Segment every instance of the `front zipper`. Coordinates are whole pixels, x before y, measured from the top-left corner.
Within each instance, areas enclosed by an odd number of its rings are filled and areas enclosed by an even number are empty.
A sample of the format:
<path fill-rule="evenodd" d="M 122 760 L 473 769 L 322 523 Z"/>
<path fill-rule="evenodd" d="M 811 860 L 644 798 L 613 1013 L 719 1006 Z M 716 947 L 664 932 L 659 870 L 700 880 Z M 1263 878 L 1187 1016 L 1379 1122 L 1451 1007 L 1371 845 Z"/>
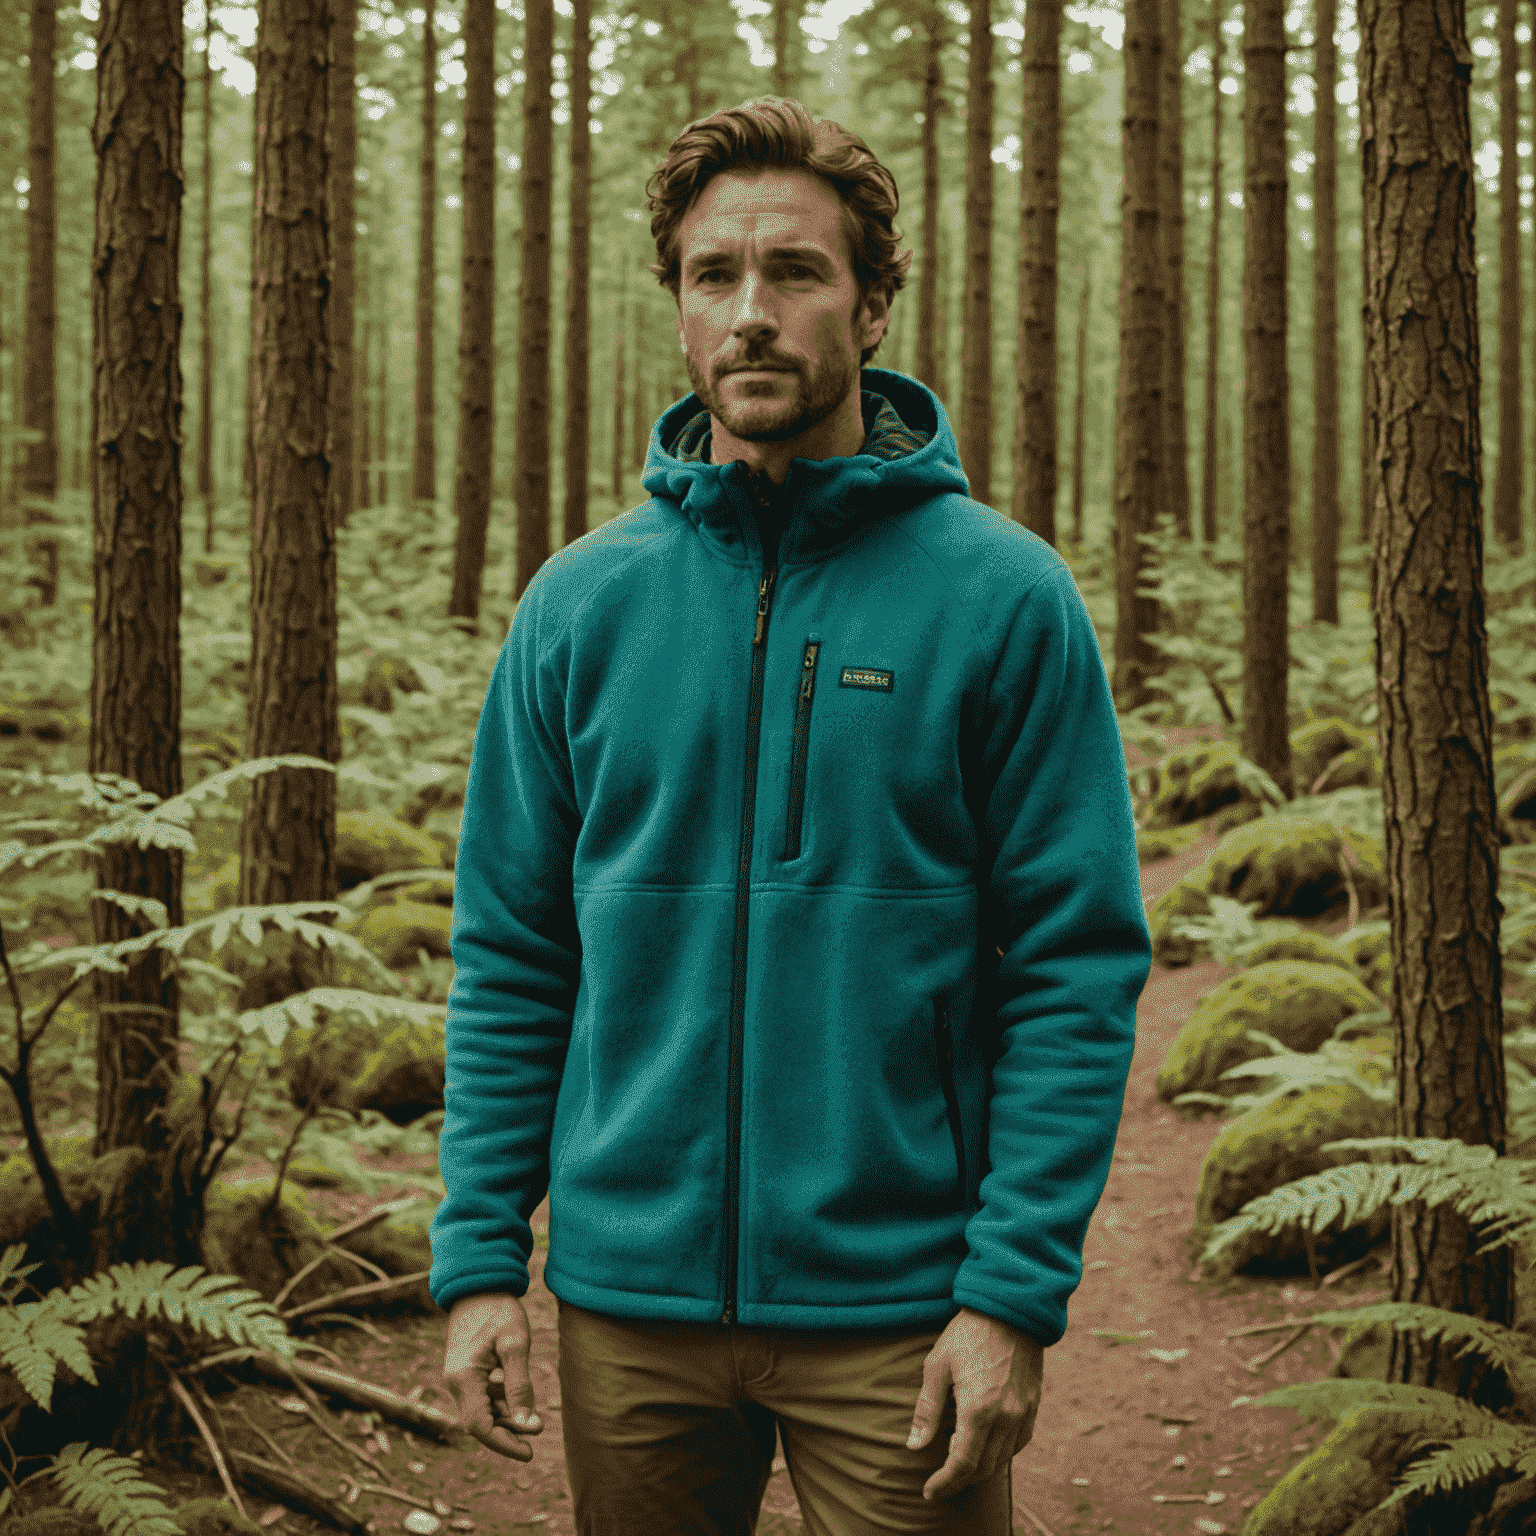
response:
<path fill-rule="evenodd" d="M 798 694 L 790 775 L 786 837 L 783 860 L 792 860 L 800 855 L 810 720 L 820 642 L 813 638 L 806 643 Z"/>
<path fill-rule="evenodd" d="M 963 1137 L 961 1127 L 958 1100 L 953 1078 L 953 1064 L 952 1041 L 947 1010 L 942 1001 L 935 999 L 935 1031 L 939 1076 L 955 1152 L 960 1206 L 964 1210 L 966 1203 L 966 1186 Z"/>
<path fill-rule="evenodd" d="M 750 878 L 765 655 L 765 638 L 777 568 L 766 571 L 759 587 L 753 643 L 753 656 L 747 722 L 746 774 L 741 837 L 739 846 L 733 954 L 733 985 L 729 1042 L 726 1194 L 725 1305 L 721 1323 L 732 1324 L 736 1310 L 741 1094 Z"/>

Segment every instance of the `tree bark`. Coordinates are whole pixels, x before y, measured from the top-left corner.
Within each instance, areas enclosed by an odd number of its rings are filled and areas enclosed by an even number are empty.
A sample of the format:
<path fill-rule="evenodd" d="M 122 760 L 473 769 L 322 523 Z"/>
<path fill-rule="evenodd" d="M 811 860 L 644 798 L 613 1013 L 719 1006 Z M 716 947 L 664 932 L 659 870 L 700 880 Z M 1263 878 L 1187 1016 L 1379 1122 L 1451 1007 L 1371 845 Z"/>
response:
<path fill-rule="evenodd" d="M 424 14 L 422 48 L 422 123 L 419 170 L 420 192 L 413 413 L 412 500 L 432 502 L 435 498 L 435 282 L 436 146 L 437 129 L 436 112 L 437 52 L 435 34 L 435 0 L 423 0 Z"/>
<path fill-rule="evenodd" d="M 519 598 L 550 552 L 551 295 L 553 15 L 552 0 L 526 0 L 521 186 L 522 190 L 522 224 L 515 491 L 517 522 L 515 597 Z"/>
<path fill-rule="evenodd" d="M 213 392 L 214 360 L 211 275 L 213 162 L 211 153 L 213 116 L 211 47 L 213 36 L 212 7 L 206 4 L 204 22 L 204 65 L 202 73 L 201 155 L 202 159 L 199 319 L 199 382 L 197 491 L 204 508 L 204 553 L 214 552 L 214 502 L 215 498 Z"/>
<path fill-rule="evenodd" d="M 621 507 L 623 498 L 624 422 L 627 320 L 624 290 L 628 267 L 621 265 L 620 273 L 621 283 L 616 312 L 611 408 L 612 450 L 611 489 L 614 502 Z"/>
<path fill-rule="evenodd" d="M 464 15 L 466 81 L 463 114 L 462 168 L 461 315 L 459 342 L 459 421 L 454 492 L 456 536 L 448 616 L 479 620 L 492 488 L 494 438 L 495 156 L 495 0 L 466 0 Z"/>
<path fill-rule="evenodd" d="M 1312 565 L 1313 619 L 1334 624 L 1339 623 L 1338 564 L 1340 537 L 1339 490 L 1339 396 L 1337 282 L 1337 64 L 1335 37 L 1338 0 L 1316 0 L 1313 202 L 1313 273 L 1314 277 L 1313 344 Z"/>
<path fill-rule="evenodd" d="M 330 156 L 329 221 L 332 256 L 332 282 L 327 323 L 331 339 L 332 370 L 328 408 L 329 493 L 333 501 L 332 524 L 345 529 L 356 501 L 356 359 L 355 355 L 356 177 L 358 158 L 356 37 L 359 0 L 331 0 Z"/>
<path fill-rule="evenodd" d="M 121 775 L 164 798 L 180 793 L 182 468 L 180 450 L 182 312 L 179 269 L 183 176 L 184 42 L 181 6 L 172 0 L 103 0 L 99 20 L 93 141 L 96 153 L 95 227 L 91 269 L 93 348 L 92 432 L 93 628 L 89 770 Z M 179 1072 L 179 996 L 175 974 L 153 949 L 121 975 L 98 974 L 96 1155 L 126 1145 L 157 1151 L 167 1143 L 165 1123 L 156 1116 Z M 178 850 L 105 844 L 98 866 L 98 886 L 163 902 L 171 927 L 181 924 L 183 855 Z M 100 899 L 92 903 L 96 943 L 116 942 L 149 931 L 150 923 Z"/>
<path fill-rule="evenodd" d="M 22 480 L 23 494 L 30 499 L 50 502 L 57 496 L 59 468 L 56 389 L 56 253 L 57 247 L 55 93 L 57 18 L 54 0 L 33 0 L 30 7 L 26 238 L 27 242 L 26 306 L 23 323 L 25 427 L 43 435 L 27 445 Z"/>
<path fill-rule="evenodd" d="M 1361 0 L 1361 128 L 1369 350 L 1381 425 L 1374 609 L 1392 978 L 1398 1134 L 1459 1140 L 1505 1150 L 1506 1118 L 1497 886 L 1499 859 L 1483 581 L 1477 274 L 1465 0 Z M 1431 1213 L 1418 1203 L 1392 1208 L 1393 1297 L 1509 1324 L 1514 1310 L 1510 1254 L 1506 1247 L 1478 1257 L 1473 1233 L 1444 1205 Z M 1388 1379 L 1442 1385 L 1455 1382 L 1461 1369 L 1448 1350 L 1397 1334 Z"/>
<path fill-rule="evenodd" d="M 647 310 L 643 298 L 637 298 L 635 305 L 635 344 L 631 409 L 631 459 L 633 470 L 638 474 L 643 471 L 649 435 L 649 423 L 645 406 L 644 369 L 643 365 L 647 339 Z"/>
<path fill-rule="evenodd" d="M 923 167 L 923 215 L 918 287 L 918 324 L 915 365 L 916 378 L 934 392 L 942 394 L 938 361 L 938 336 L 939 155 L 937 137 L 937 119 L 941 109 L 943 82 L 941 54 L 943 43 L 943 21 L 936 4 L 929 11 L 926 66 L 923 82 L 921 140 Z"/>
<path fill-rule="evenodd" d="M 563 517 L 563 542 L 568 545 L 587 532 L 591 449 L 590 352 L 591 182 L 592 158 L 590 110 L 591 0 L 573 0 L 569 155 L 570 161 L 564 352 L 565 367 L 564 418 L 565 497 Z"/>
<path fill-rule="evenodd" d="M 1157 664 L 1154 649 L 1145 637 L 1157 629 L 1157 600 L 1138 595 L 1146 552 L 1137 535 L 1154 530 L 1163 454 L 1162 394 L 1165 314 L 1161 284 L 1158 126 L 1162 47 L 1161 0 L 1127 0 L 1123 55 L 1125 77 L 1122 128 L 1123 175 L 1119 309 L 1120 351 L 1118 366 L 1114 490 L 1116 565 L 1116 620 L 1114 644 L 1114 690 L 1120 709 L 1135 708 L 1150 697 L 1145 681 Z"/>
<path fill-rule="evenodd" d="M 1159 120 L 1161 213 L 1159 222 L 1165 315 L 1164 343 L 1162 487 L 1159 510 L 1172 516 L 1179 536 L 1187 540 L 1192 536 L 1188 461 L 1188 417 L 1185 386 L 1187 306 L 1184 271 L 1185 224 L 1183 178 L 1183 24 L 1181 0 L 1164 0 L 1162 78 Z"/>
<path fill-rule="evenodd" d="M 1062 0 L 1037 0 L 1026 8 L 1023 67 L 1021 230 L 1019 245 L 1019 332 L 1017 378 L 1021 449 L 1011 504 L 1014 519 L 1054 546 L 1056 542 L 1058 399 L 1057 315 L 1061 137 L 1061 50 Z M 1074 467 L 1074 496 L 1081 479 Z"/>
<path fill-rule="evenodd" d="M 363 318 L 360 346 L 356 362 L 356 376 L 360 383 L 358 421 L 359 437 L 357 459 L 358 508 L 367 510 L 373 503 L 371 466 L 374 458 L 373 439 L 373 378 L 370 371 L 373 347 L 373 338 L 376 326 L 372 292 L 370 247 L 368 240 L 362 243 L 361 271 L 357 307 Z"/>
<path fill-rule="evenodd" d="M 377 499 L 380 506 L 389 504 L 389 472 L 386 466 L 390 458 L 389 381 L 389 349 L 390 335 L 387 295 L 381 306 L 377 414 L 377 458 L 379 463 Z"/>
<path fill-rule="evenodd" d="M 248 677 L 246 757 L 301 753 L 337 762 L 341 756 L 336 669 L 337 570 L 327 454 L 329 384 L 328 65 L 329 0 L 259 0 L 256 70 L 254 195 L 257 227 L 253 263 L 258 275 L 253 319 L 255 488 L 251 533 L 251 656 Z M 316 769 L 288 769 L 254 779 L 241 824 L 240 904 L 271 904 L 335 898 L 336 775 Z"/>
<path fill-rule="evenodd" d="M 1201 505 L 1202 538 L 1207 545 L 1214 545 L 1218 535 L 1218 396 L 1220 340 L 1220 234 L 1223 199 L 1222 176 L 1222 126 L 1223 0 L 1211 0 L 1210 23 L 1213 91 L 1212 112 L 1211 215 L 1208 234 L 1206 284 L 1206 352 L 1203 411 Z"/>
<path fill-rule="evenodd" d="M 1519 550 L 1523 543 L 1523 425 L 1522 418 L 1520 206 L 1518 147 L 1519 60 L 1516 43 L 1516 0 L 1498 0 L 1500 174 L 1499 179 L 1499 239 L 1500 257 L 1498 366 L 1499 370 L 1499 421 L 1493 521 L 1496 537 L 1509 551 Z"/>
<path fill-rule="evenodd" d="M 992 458 L 992 253 L 993 189 L 992 135 L 994 87 L 992 77 L 993 41 L 989 0 L 970 0 L 966 113 L 966 151 L 964 269 L 961 362 L 961 459 L 973 499 L 990 505 Z"/>
<path fill-rule="evenodd" d="M 1292 786 L 1288 713 L 1288 600 L 1290 517 L 1289 386 L 1287 354 L 1287 197 L 1284 0 L 1249 0 L 1244 19 L 1244 134 L 1245 156 L 1243 295 L 1244 329 L 1243 667 L 1242 752 L 1289 794 Z"/>
<path fill-rule="evenodd" d="M 1073 466 L 1071 487 L 1073 535 L 1074 544 L 1080 551 L 1083 540 L 1085 423 L 1086 375 L 1090 280 L 1085 276 L 1079 311 L 1076 344 L 1076 369 L 1073 434 Z"/>
<path fill-rule="evenodd" d="M 781 98 L 791 98 L 794 89 L 793 80 L 794 71 L 790 55 L 792 26 L 797 17 L 792 13 L 791 0 L 772 0 L 773 44 L 774 57 L 773 70 L 773 94 Z"/>

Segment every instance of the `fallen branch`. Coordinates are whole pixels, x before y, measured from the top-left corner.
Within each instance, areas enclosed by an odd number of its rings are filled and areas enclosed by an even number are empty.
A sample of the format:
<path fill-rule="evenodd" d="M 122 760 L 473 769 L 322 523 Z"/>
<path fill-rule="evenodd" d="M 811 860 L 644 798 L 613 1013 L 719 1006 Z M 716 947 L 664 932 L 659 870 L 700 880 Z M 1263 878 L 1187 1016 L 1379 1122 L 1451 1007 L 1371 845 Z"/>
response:
<path fill-rule="evenodd" d="M 1299 1340 L 1312 1326 L 1311 1322 L 1303 1322 L 1294 1331 L 1279 1343 L 1266 1352 L 1253 1358 L 1245 1363 L 1245 1369 L 1251 1374 L 1257 1375 L 1262 1367 Z"/>
<path fill-rule="evenodd" d="M 351 1536 L 368 1536 L 368 1521 L 325 1495 L 297 1475 L 247 1453 L 231 1450 L 230 1459 L 240 1480 L 252 1491 L 335 1527 Z"/>
<path fill-rule="evenodd" d="M 1232 1339 L 1281 1330 L 1309 1324 L 1310 1319 L 1299 1319 L 1289 1315 L 1284 1318 L 1274 1321 L 1249 1325 L 1228 1332 L 1222 1338 L 1223 1344 Z"/>
<path fill-rule="evenodd" d="M 382 1477 L 387 1475 L 382 1467 L 369 1456 L 351 1443 L 324 1421 L 319 1412 L 312 1408 L 306 1407 L 312 1421 L 323 1433 L 348 1454 L 354 1457 Z M 313 1396 L 312 1390 L 305 1388 L 306 1396 Z"/>
<path fill-rule="evenodd" d="M 305 1265 L 288 1280 L 273 1299 L 272 1305 L 280 1311 L 283 1303 L 300 1283 L 327 1261 L 336 1258 L 346 1259 L 385 1280 L 391 1278 L 380 1267 L 328 1242 L 322 1253 Z"/>
<path fill-rule="evenodd" d="M 352 1235 L 373 1225 L 400 1211 L 420 1203 L 422 1196 L 413 1195 L 375 1206 L 372 1210 L 346 1222 L 324 1235 L 322 1241 L 333 1245 L 338 1239 Z"/>
<path fill-rule="evenodd" d="M 1321 1284 L 1324 1288 L 1332 1285 L 1369 1266 L 1380 1263 L 1380 1256 L 1373 1251 L 1332 1271 L 1323 1277 Z"/>
<path fill-rule="evenodd" d="M 375 1296 L 392 1289 L 403 1289 L 427 1279 L 431 1269 L 349 1288 L 300 1304 L 280 1314 L 286 1322 L 312 1312 L 329 1308 L 339 1302 L 365 1296 Z"/>
<path fill-rule="evenodd" d="M 460 1445 L 466 1436 L 456 1420 L 440 1409 L 403 1398 L 387 1388 L 326 1368 L 299 1361 L 282 1362 L 268 1352 L 253 1351 L 250 1357 L 253 1368 L 266 1379 L 284 1385 L 289 1384 L 295 1377 L 354 1406 L 378 1412 L 397 1423 L 427 1434 L 444 1443 Z"/>
<path fill-rule="evenodd" d="M 432 1502 L 387 1486 L 365 1482 L 349 1478 L 348 1481 L 363 1492 L 394 1499 L 435 1514 L 438 1513 Z"/>
<path fill-rule="evenodd" d="M 224 1490 L 238 1513 L 245 1517 L 245 1509 L 232 1480 L 226 1460 L 213 1436 L 210 1428 L 184 1384 L 176 1374 L 170 1373 L 169 1381 L 172 1392 L 194 1423 L 210 1454 Z"/>
<path fill-rule="evenodd" d="M 375 1327 L 364 1319 L 341 1313 L 326 1312 L 311 1314 L 308 1320 L 312 1322 L 329 1321 L 358 1328 L 368 1334 L 380 1343 L 387 1342 L 383 1334 Z"/>
<path fill-rule="evenodd" d="M 232 1404 L 249 1427 L 279 1459 L 292 1469 L 295 1465 L 292 1458 L 284 1447 L 260 1425 L 255 1420 L 242 1404 L 236 1403 Z"/>
<path fill-rule="evenodd" d="M 1027 1508 L 1021 1504 L 1015 1502 L 1015 1510 L 1022 1515 L 1035 1529 L 1039 1536 L 1053 1536 L 1053 1534 L 1045 1524 Z"/>

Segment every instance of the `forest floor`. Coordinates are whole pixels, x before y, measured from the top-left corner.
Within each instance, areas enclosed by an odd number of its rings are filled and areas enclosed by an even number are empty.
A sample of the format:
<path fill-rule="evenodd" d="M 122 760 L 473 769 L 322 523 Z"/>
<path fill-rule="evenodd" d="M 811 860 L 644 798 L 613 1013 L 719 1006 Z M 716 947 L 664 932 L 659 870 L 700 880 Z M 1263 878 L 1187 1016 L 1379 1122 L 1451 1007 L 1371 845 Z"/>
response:
<path fill-rule="evenodd" d="M 1179 969 L 1155 966 L 1138 1008 L 1136 1047 L 1112 1170 L 1086 1239 L 1084 1281 L 1072 1301 L 1066 1337 L 1046 1352 L 1044 1390 L 1033 1441 L 1014 1461 L 1015 1532 L 1027 1536 L 1066 1536 L 1070 1533 L 1236 1533 L 1275 1478 L 1315 1444 L 1319 1430 L 1290 1411 L 1245 1406 L 1275 1385 L 1326 1375 L 1331 1363 L 1328 1336 L 1315 1329 L 1262 1366 L 1249 1363 L 1287 1337 L 1286 1331 L 1234 1337 L 1246 1325 L 1384 1298 L 1385 1274 L 1373 1263 L 1315 1296 L 1310 1278 L 1205 1280 L 1193 1272 L 1188 1237 L 1201 1163 L 1220 1121 L 1186 1118 L 1157 1099 L 1153 1079 L 1171 1040 L 1201 995 L 1225 974 L 1213 961 Z M 530 1464 L 510 1462 L 481 1447 L 452 1448 L 387 1427 L 389 1450 L 372 1448 L 396 1487 L 453 1504 L 453 1518 L 496 1536 L 525 1530 L 575 1536 L 562 1450 L 557 1373 L 557 1302 L 542 1280 L 546 1247 L 537 1247 L 525 1303 L 533 1331 L 531 1370 L 543 1427 Z M 453 1411 L 441 1374 L 446 1317 L 374 1318 L 382 1342 L 356 1329 L 330 1330 L 323 1339 L 352 1372 L 403 1392 L 420 1385 L 425 1400 Z M 233 1398 L 285 1447 L 300 1469 L 328 1491 L 357 1466 L 299 1415 L 283 1411 L 280 1391 L 242 1385 Z M 783 1457 L 776 1459 L 758 1528 L 759 1536 L 788 1536 L 803 1529 Z M 1142 871 L 1148 902 L 1204 857 L 1216 840 L 1209 832 L 1200 844 Z M 311 1190 L 311 1202 L 323 1223 L 363 1212 L 373 1201 L 342 1190 Z M 409 1506 L 364 1493 L 356 1508 L 398 1531 Z M 179 1497 L 218 1491 L 207 1475 L 156 1468 Z M 275 1531 L 305 1535 L 324 1529 L 305 1516 L 267 1509 Z M 359 1413 L 337 1414 L 361 1447 L 367 1429 Z M 547 1241 L 548 1199 L 533 1217 L 534 1232 Z M 231 1429 L 243 1427 L 225 1397 L 223 1418 Z M 370 1156 L 369 1167 L 386 1172 L 386 1161 Z M 252 1515 L 267 1506 L 247 1500 Z"/>

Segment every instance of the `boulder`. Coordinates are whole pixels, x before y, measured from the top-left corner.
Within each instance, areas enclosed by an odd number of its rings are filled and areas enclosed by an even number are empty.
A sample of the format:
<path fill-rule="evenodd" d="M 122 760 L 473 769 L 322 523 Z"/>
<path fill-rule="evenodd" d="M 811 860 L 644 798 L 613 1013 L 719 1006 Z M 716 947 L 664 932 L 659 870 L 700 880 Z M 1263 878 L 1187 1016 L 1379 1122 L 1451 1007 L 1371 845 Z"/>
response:
<path fill-rule="evenodd" d="M 1292 1089 L 1240 1115 L 1223 1126 L 1209 1148 L 1201 1170 L 1191 1239 L 1198 1253 L 1216 1225 L 1236 1215 L 1246 1203 L 1286 1183 L 1359 1160 L 1358 1153 L 1320 1151 L 1324 1144 L 1346 1138 L 1394 1134 L 1393 1103 L 1376 1100 L 1347 1082 L 1319 1082 Z M 1271 1273 L 1287 1273 L 1307 1267 L 1306 1246 L 1299 1236 L 1262 1235 L 1232 1246 L 1221 1255 L 1220 1266 L 1226 1274 L 1246 1269 Z M 1317 1256 L 1330 1258 L 1347 1235 L 1349 1247 L 1362 1251 L 1386 1229 L 1388 1214 L 1384 1209 L 1359 1233 L 1327 1232 L 1316 1239 Z M 1386 1082 L 1391 1075 L 1390 1040 L 1382 1036 L 1368 1042 L 1373 1052 L 1358 1051 L 1356 1069 L 1368 1082 Z M 1229 1080 L 1228 1087 L 1246 1084 L 1258 1089 L 1263 1079 Z M 1385 1043 L 1385 1059 L 1378 1053 Z"/>
<path fill-rule="evenodd" d="M 237 1275 L 270 1302 L 287 1283 L 290 1277 L 324 1252 L 324 1233 L 312 1213 L 303 1188 L 285 1177 L 280 1198 L 269 1217 L 261 1213 L 272 1192 L 273 1176 L 269 1174 L 251 1179 L 216 1181 L 206 1190 L 204 1242 L 211 1272 Z M 320 1266 L 289 1295 L 292 1305 L 321 1296 L 338 1287 L 338 1272 L 355 1276 L 355 1267 L 339 1261 Z"/>
<path fill-rule="evenodd" d="M 426 813 L 421 829 L 437 843 L 444 866 L 451 869 L 455 865 L 457 848 L 463 816 L 463 804 L 456 807 L 434 807 Z M 1140 850 L 1140 834 L 1138 834 L 1138 850 Z"/>
<path fill-rule="evenodd" d="M 349 811 L 338 814 L 336 855 L 339 889 L 346 890 L 384 874 L 410 869 L 442 867 L 442 859 L 437 842 L 424 831 L 383 813 L 370 811 Z"/>
<path fill-rule="evenodd" d="M 369 905 L 357 917 L 346 920 L 341 926 L 368 947 L 392 970 L 402 970 L 416 964 L 419 949 L 438 957 L 449 957 L 453 908 L 438 901 L 415 899 Z"/>
<path fill-rule="evenodd" d="M 1258 1030 L 1270 1035 L 1292 1050 L 1305 1053 L 1320 1048 L 1344 1019 L 1377 1006 L 1377 1001 L 1360 980 L 1336 965 L 1277 959 L 1241 972 L 1206 993 L 1178 1032 L 1156 1077 L 1158 1096 L 1167 1101 L 1184 1092 L 1231 1092 L 1231 1083 L 1221 1081 L 1221 1072 L 1244 1061 L 1267 1053 L 1264 1046 L 1247 1038 L 1247 1030 Z"/>
<path fill-rule="evenodd" d="M 1157 787 L 1143 824 L 1150 829 L 1168 828 L 1196 822 L 1232 807 L 1244 819 L 1260 814 L 1259 802 L 1237 782 L 1238 745 L 1231 742 L 1198 741 L 1169 754 L 1158 765 Z"/>
<path fill-rule="evenodd" d="M 405 1021 L 374 1026 L 353 1014 L 329 1016 L 307 1028 L 291 1030 L 283 1042 L 283 1060 L 290 1092 L 296 1103 L 315 1101 L 354 1113 L 373 1108 L 398 1125 L 410 1124 L 421 1116 L 443 1108 L 446 1067 L 446 1026 Z"/>
<path fill-rule="evenodd" d="M 1281 814 L 1262 818 L 1227 833 L 1209 858 L 1205 890 L 1245 903 L 1258 902 L 1257 915 L 1322 916 L 1347 898 L 1346 862 L 1362 909 L 1384 900 L 1384 850 L 1379 839 L 1320 821 Z"/>
<path fill-rule="evenodd" d="M 1243 956 L 1243 967 L 1249 968 L 1272 961 L 1289 959 L 1336 965 L 1354 974 L 1355 966 L 1352 956 L 1326 935 L 1298 927 L 1292 931 L 1277 933 L 1262 940 Z"/>
<path fill-rule="evenodd" d="M 1380 765 L 1374 734 L 1344 719 L 1329 717 L 1310 722 L 1290 734 L 1293 775 L 1297 796 L 1305 796 L 1357 785 L 1372 786 L 1380 783 Z"/>
<path fill-rule="evenodd" d="M 1175 931 L 1177 923 L 1184 918 L 1209 916 L 1210 910 L 1207 898 L 1208 861 L 1187 874 L 1158 898 L 1148 915 L 1153 960 L 1169 967 L 1188 965 L 1196 959 L 1200 949 L 1196 941 Z"/>
<path fill-rule="evenodd" d="M 1536 841 L 1536 746 L 1528 742 L 1519 742 L 1495 751 L 1494 760 L 1502 841 L 1523 844 Z"/>
<path fill-rule="evenodd" d="M 1148 864 L 1170 856 L 1194 845 L 1204 833 L 1204 823 L 1194 822 L 1177 827 L 1156 829 L 1138 829 L 1136 836 L 1139 863 Z"/>

